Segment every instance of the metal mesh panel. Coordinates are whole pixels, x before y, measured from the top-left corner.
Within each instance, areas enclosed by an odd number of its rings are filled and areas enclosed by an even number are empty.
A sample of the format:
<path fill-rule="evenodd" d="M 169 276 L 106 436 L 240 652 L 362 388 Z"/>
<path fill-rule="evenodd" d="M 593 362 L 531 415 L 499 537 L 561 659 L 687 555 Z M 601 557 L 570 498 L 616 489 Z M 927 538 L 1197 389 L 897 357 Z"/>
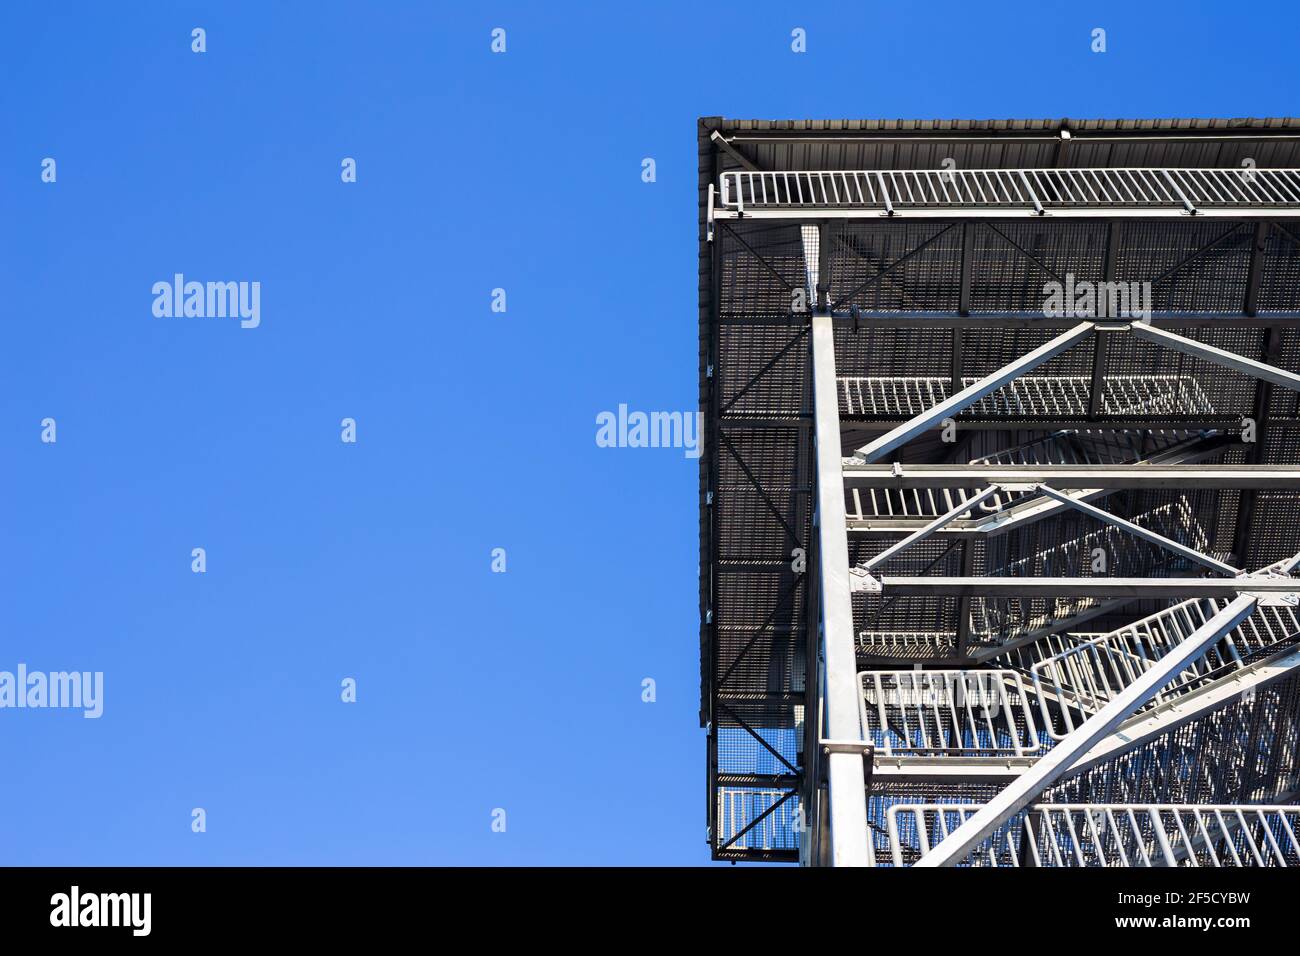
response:
<path fill-rule="evenodd" d="M 851 326 L 835 329 L 837 370 L 843 375 L 859 370 L 871 369 L 876 375 L 942 375 L 950 373 L 952 330 L 937 328 L 887 328 L 873 327 L 864 321 L 856 330 Z"/>
<path fill-rule="evenodd" d="M 1267 234 L 1263 256 L 1258 304 L 1260 311 L 1279 311 L 1295 309 L 1296 289 L 1300 287 L 1300 231 L 1294 223 L 1272 225 Z"/>
<path fill-rule="evenodd" d="M 719 243 L 721 298 L 721 315 L 754 314 L 786 315 L 791 311 L 793 300 L 791 290 L 805 287 L 806 280 L 801 235 L 798 225 L 748 222 L 727 223 L 717 230 L 715 241 Z"/>
<path fill-rule="evenodd" d="M 1216 221 L 1199 222 L 1128 222 L 1123 225 L 1123 252 L 1117 263 L 1116 278 L 1122 281 L 1151 282 L 1152 309 L 1156 311 L 1205 312 L 1229 312 L 1240 310 L 1245 295 L 1250 249 L 1253 245 L 1253 224 Z"/>
<path fill-rule="evenodd" d="M 834 227 L 835 249 L 832 265 L 831 299 L 842 309 L 857 308 L 868 311 L 901 310 L 954 310 L 958 305 L 961 230 L 945 224 L 887 223 L 853 224 Z"/>
<path fill-rule="evenodd" d="M 1107 231 L 1104 223 L 1084 222 L 1053 223 L 1050 228 L 1040 223 L 1005 222 L 994 225 L 970 225 L 976 264 L 971 283 L 971 311 L 1011 311 L 1042 312 L 1046 298 L 1044 284 L 1053 281 L 1064 283 L 1070 274 L 1078 281 L 1096 281 L 1102 277 Z"/>
<path fill-rule="evenodd" d="M 720 330 L 721 359 L 716 373 L 721 410 L 730 418 L 749 416 L 772 419 L 797 418 L 803 409 L 806 384 L 807 358 L 807 338 L 804 329 L 788 326 L 739 326 L 727 325 Z"/>
<path fill-rule="evenodd" d="M 886 597 L 876 594 L 856 593 L 852 599 L 859 640 L 859 651 L 863 653 L 910 657 L 919 655 L 924 645 L 915 643 L 914 637 L 923 635 L 949 643 L 956 626 L 957 600 L 907 596 Z M 898 574 L 959 574 L 961 557 L 959 542 L 931 539 L 919 543 L 890 560 L 891 571 Z M 850 539 L 850 563 L 859 565 L 888 547 L 899 538 L 893 535 Z"/>

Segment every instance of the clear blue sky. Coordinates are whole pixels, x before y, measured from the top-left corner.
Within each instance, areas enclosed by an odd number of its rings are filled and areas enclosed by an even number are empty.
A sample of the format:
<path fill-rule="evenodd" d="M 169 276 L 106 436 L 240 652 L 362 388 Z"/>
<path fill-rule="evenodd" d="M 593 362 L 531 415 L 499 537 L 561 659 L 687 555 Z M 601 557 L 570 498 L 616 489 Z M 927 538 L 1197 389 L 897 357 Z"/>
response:
<path fill-rule="evenodd" d="M 557 4 L 447 4 L 121 2 L 5 5 L 0 15 L 0 315 L 0 668 L 104 671 L 104 713 L 0 709 L 0 864 L 705 864 L 704 736 L 698 728 L 696 462 L 673 450 L 597 448 L 594 415 L 611 409 L 694 410 L 696 399 L 696 118 L 1282 115 L 1297 112 L 1297 14 L 1282 2 L 1201 12 L 1193 4 L 895 4 L 651 3 L 624 10 Z M 180 271 L 191 279 L 260 281 L 261 327 L 246 330 L 230 319 L 154 318 L 151 285 Z M 491 28 L 507 29 L 507 54 L 489 52 Z M 1090 30 L 1107 29 L 1108 53 L 1090 53 Z M 357 679 L 358 703 L 340 702 L 340 680 Z M 789 51 L 792 28 L 807 29 L 808 53 Z M 342 157 L 356 158 L 358 183 L 340 182 Z M 340 442 L 341 418 L 357 420 L 357 444 Z M 191 808 L 207 810 L 207 833 L 191 833 Z M 43 418 L 57 419 L 57 444 L 40 442 Z M 191 53 L 192 28 L 207 29 L 207 53 Z M 207 549 L 208 572 L 191 573 L 193 547 Z M 507 549 L 507 573 L 490 572 L 494 547 Z M 489 310 L 495 287 L 507 289 L 507 314 Z M 641 182 L 642 158 L 657 160 L 657 183 Z M 642 678 L 657 681 L 657 703 L 641 703 Z M 43 158 L 57 160 L 57 183 L 41 183 Z M 495 807 L 508 811 L 505 834 L 490 831 Z"/>

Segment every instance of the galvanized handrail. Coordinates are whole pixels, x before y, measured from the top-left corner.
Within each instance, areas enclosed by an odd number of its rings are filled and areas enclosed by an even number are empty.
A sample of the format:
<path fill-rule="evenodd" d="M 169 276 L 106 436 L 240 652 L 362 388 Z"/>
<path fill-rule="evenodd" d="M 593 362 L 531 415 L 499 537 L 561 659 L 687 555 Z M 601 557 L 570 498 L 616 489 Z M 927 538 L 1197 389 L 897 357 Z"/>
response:
<path fill-rule="evenodd" d="M 1014 670 L 987 670 L 962 671 L 872 670 L 858 673 L 862 693 L 859 701 L 862 723 L 867 739 L 884 755 L 941 753 L 978 755 L 1007 754 L 1022 756 L 1037 754 L 1042 748 L 1023 676 Z"/>
<path fill-rule="evenodd" d="M 995 214 L 1048 215 L 1094 214 L 1105 209 L 1181 215 L 1223 214 L 1229 211 L 1300 210 L 1300 168 L 1120 168 L 954 169 L 791 171 L 738 170 L 721 173 L 715 215 L 723 218 L 817 210 L 828 212 L 867 211 L 889 216 L 972 210 Z"/>

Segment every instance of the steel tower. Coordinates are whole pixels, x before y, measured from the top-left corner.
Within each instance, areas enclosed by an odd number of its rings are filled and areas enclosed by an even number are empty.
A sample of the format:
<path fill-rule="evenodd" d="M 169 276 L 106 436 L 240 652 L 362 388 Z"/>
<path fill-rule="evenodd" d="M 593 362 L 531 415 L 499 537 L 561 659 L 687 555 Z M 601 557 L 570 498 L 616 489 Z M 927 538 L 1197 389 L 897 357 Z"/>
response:
<path fill-rule="evenodd" d="M 1300 576 L 1300 318 L 1300 119 L 1103 121 L 735 121 L 714 117 L 699 121 L 700 396 L 707 426 L 700 475 L 701 722 L 708 740 L 708 836 L 715 858 L 868 866 L 1300 865 Z"/>

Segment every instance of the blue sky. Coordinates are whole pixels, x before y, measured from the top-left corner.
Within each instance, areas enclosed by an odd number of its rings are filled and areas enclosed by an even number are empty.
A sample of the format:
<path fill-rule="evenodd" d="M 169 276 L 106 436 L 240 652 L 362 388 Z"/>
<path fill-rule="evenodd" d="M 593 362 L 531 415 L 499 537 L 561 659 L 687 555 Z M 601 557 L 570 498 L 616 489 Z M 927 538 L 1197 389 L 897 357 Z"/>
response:
<path fill-rule="evenodd" d="M 595 414 L 608 409 L 694 410 L 696 399 L 696 118 L 1282 115 L 1296 112 L 1296 12 L 1282 3 L 1211 13 L 1186 4 L 654 4 L 625 9 L 563 4 L 229 3 L 7 4 L 0 14 L 0 289 L 0 669 L 104 671 L 104 716 L 92 721 L 70 710 L 0 710 L 0 864 L 706 864 L 704 735 L 698 727 L 696 463 L 679 450 L 597 448 Z M 153 316 L 151 286 L 179 272 L 194 280 L 261 282 L 261 323 Z M 1107 29 L 1108 52 L 1090 53 L 1092 28 Z M 792 28 L 807 30 L 808 53 L 790 52 Z M 340 702 L 342 678 L 356 678 L 358 702 Z M 491 549 L 506 548 L 507 573 L 491 573 Z M 506 29 L 507 53 L 489 51 L 492 28 Z M 357 160 L 357 183 L 340 182 L 342 158 Z M 192 548 L 206 548 L 207 573 L 191 573 Z M 190 832 L 193 807 L 207 810 L 207 833 Z M 357 443 L 340 441 L 342 418 L 357 420 Z M 507 290 L 507 313 L 490 311 L 492 289 Z M 191 52 L 192 28 L 206 29 L 207 53 Z M 642 158 L 656 159 L 657 182 L 641 182 Z M 40 441 L 45 417 L 57 420 L 57 443 Z M 43 158 L 57 160 L 57 182 L 41 182 Z M 657 702 L 641 702 L 642 678 L 656 680 Z M 506 809 L 506 833 L 491 832 L 492 809 Z"/>

